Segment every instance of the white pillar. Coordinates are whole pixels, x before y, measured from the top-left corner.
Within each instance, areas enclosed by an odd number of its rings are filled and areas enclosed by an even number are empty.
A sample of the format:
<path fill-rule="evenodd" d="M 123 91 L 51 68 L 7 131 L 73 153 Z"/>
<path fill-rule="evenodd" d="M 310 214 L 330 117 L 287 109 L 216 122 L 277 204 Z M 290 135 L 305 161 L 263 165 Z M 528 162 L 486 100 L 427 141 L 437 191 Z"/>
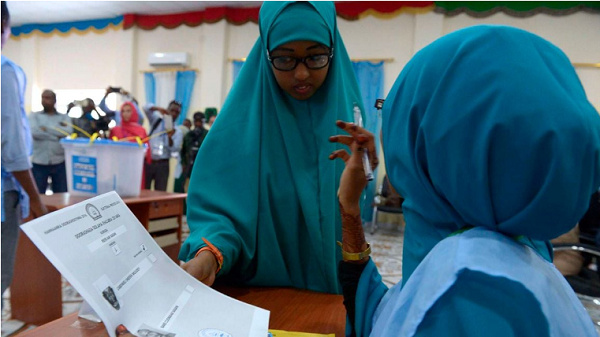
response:
<path fill-rule="evenodd" d="M 33 34 L 28 37 L 22 37 L 18 43 L 20 51 L 20 55 L 18 60 L 12 59 L 20 66 L 21 66 L 25 73 L 27 78 L 27 83 L 25 97 L 25 111 L 29 114 L 32 110 L 32 102 L 36 100 L 41 106 L 41 91 L 47 88 L 43 88 L 39 87 L 44 83 L 38 83 L 37 79 L 39 78 L 38 74 L 40 67 L 38 53 L 39 53 L 38 42 L 39 38 L 37 34 Z M 15 43 L 15 41 L 8 41 L 7 44 L 11 43 Z"/>
<path fill-rule="evenodd" d="M 197 78 L 196 85 L 200 87 L 200 100 L 199 104 L 202 111 L 207 107 L 221 107 L 225 97 L 226 89 L 225 87 L 227 82 L 224 77 L 227 72 L 225 67 L 227 63 L 227 53 L 228 25 L 225 19 L 216 23 L 206 24 L 202 25 L 203 36 L 199 53 L 202 57 L 200 65 L 200 72 Z"/>
<path fill-rule="evenodd" d="M 114 43 L 118 46 L 116 49 L 120 51 L 119 55 L 119 66 L 113 68 L 114 73 L 113 77 L 115 82 L 111 85 L 122 87 L 126 90 L 130 91 L 136 97 L 144 102 L 145 95 L 143 95 L 144 88 L 142 88 L 138 91 L 136 78 L 137 79 L 139 69 L 137 63 L 137 27 L 133 27 L 126 30 L 119 30 L 116 35 Z"/>

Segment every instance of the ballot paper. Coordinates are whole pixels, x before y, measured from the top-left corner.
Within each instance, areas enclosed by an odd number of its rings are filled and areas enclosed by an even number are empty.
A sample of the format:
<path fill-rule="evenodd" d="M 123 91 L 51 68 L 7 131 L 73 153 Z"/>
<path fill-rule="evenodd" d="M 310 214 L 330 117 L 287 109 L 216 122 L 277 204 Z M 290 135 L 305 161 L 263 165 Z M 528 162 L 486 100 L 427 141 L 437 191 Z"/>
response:
<path fill-rule="evenodd" d="M 269 312 L 226 296 L 203 284 L 185 272 L 164 253 L 115 191 L 112 191 L 28 222 L 21 227 L 31 240 L 67 280 L 71 283 L 104 323 L 110 336 L 114 337 L 117 325 L 123 324 L 131 331 L 139 336 L 192 337 L 209 337 L 216 336 L 229 337 L 246 336 L 266 337 L 268 332 Z"/>

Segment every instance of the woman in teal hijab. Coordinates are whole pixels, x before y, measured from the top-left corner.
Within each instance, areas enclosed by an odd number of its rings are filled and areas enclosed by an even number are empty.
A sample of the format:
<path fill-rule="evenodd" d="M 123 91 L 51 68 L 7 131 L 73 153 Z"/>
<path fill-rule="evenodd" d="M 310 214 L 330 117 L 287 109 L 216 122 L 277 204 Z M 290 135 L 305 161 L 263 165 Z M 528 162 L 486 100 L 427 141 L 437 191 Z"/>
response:
<path fill-rule="evenodd" d="M 366 258 L 353 264 L 341 262 L 345 297 L 355 297 L 355 305 L 348 308 L 356 313 L 349 319 L 357 336 L 597 336 L 590 318 L 572 290 L 552 264 L 552 249 L 548 241 L 571 229 L 585 212 L 590 195 L 600 186 L 600 116 L 587 99 L 583 88 L 569 60 L 562 51 L 544 39 L 520 29 L 500 26 L 475 26 L 446 35 L 418 52 L 402 71 L 384 103 L 382 137 L 387 172 L 391 183 L 405 198 L 403 206 L 406 223 L 403 259 L 403 281 L 389 290 L 384 286 L 373 262 Z M 373 140 L 360 135 L 364 130 L 353 131 L 348 124 L 340 123 L 353 135 L 333 139 L 351 146 L 354 155 L 333 154 L 347 161 L 338 196 L 344 209 L 356 210 L 358 203 L 343 203 L 356 199 L 365 183 L 359 149 Z M 344 247 L 359 247 L 365 243 L 361 226 L 353 226 L 344 218 Z M 357 275 L 352 286 L 347 276 L 353 271 Z"/>
<path fill-rule="evenodd" d="M 353 101 L 362 106 L 358 86 L 351 63 L 336 25 L 336 12 L 332 2 L 264 2 L 259 15 L 260 36 L 250 53 L 199 153 L 191 177 L 187 203 L 188 207 L 187 218 L 191 232 L 181 249 L 180 259 L 188 262 L 182 266 L 189 273 L 207 284 L 212 284 L 217 276 L 225 282 L 248 285 L 287 286 L 339 294 L 336 268 L 341 256 L 334 243 L 341 238 L 341 222 L 335 195 L 344 163 L 332 166 L 327 156 L 340 146 L 328 142 L 328 137 L 336 133 L 335 120 L 340 119 L 348 120 L 352 115 Z"/>

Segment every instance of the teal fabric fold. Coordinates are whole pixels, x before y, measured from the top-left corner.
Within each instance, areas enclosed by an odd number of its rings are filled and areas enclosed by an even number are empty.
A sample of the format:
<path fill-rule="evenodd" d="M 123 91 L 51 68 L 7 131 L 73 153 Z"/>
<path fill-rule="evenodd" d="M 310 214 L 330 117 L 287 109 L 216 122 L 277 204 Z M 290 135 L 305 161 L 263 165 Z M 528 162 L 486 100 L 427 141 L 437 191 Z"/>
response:
<path fill-rule="evenodd" d="M 180 258 L 185 261 L 191 259 L 202 245 L 203 236 L 220 249 L 224 257 L 223 269 L 218 276 L 238 284 L 273 286 L 288 286 L 338 294 L 340 290 L 337 278 L 337 263 L 342 257 L 334 242 L 341 239 L 341 223 L 336 195 L 340 176 L 344 165 L 341 161 L 331 162 L 327 156 L 341 146 L 329 143 L 328 138 L 338 133 L 335 123 L 336 119 L 351 120 L 353 102 L 357 102 L 362 106 L 359 89 L 350 60 L 336 25 L 335 8 L 332 2 L 265 2 L 261 8 L 259 22 L 261 35 L 248 56 L 214 124 L 200 149 L 190 181 L 187 218 L 191 232 L 180 253 Z M 273 23 L 283 11 L 303 13 L 307 6 L 318 14 L 319 22 L 304 21 L 305 25 L 317 24 L 327 29 L 333 40 L 334 55 L 324 85 L 307 101 L 296 100 L 280 89 L 275 79 L 268 59 L 266 46 Z M 296 38 L 310 40 L 310 36 L 297 34 Z M 296 27 L 300 33 L 303 27 Z"/>
<path fill-rule="evenodd" d="M 355 326 L 359 336 L 597 336 L 595 328 L 583 306 L 565 279 L 551 263 L 552 249 L 548 240 L 570 230 L 587 210 L 590 195 L 600 186 L 600 116 L 590 103 L 569 60 L 561 50 L 540 37 L 516 28 L 499 26 L 475 26 L 448 34 L 419 51 L 402 71 L 386 99 L 383 110 L 382 143 L 390 182 L 405 199 L 403 207 L 406 224 L 404 242 L 402 282 L 386 291 L 376 268 L 371 262 L 362 273 L 357 290 Z"/>
<path fill-rule="evenodd" d="M 356 337 L 369 337 L 373 326 L 373 320 L 376 315 L 377 310 L 381 302 L 387 301 L 386 298 L 391 298 L 394 293 L 400 291 L 400 287 L 390 289 L 390 292 L 385 284 L 384 284 L 376 266 L 372 259 L 369 260 L 360 277 L 355 298 L 355 331 Z M 347 336 L 349 330 L 347 327 L 346 332 Z"/>
<path fill-rule="evenodd" d="M 590 197 L 600 184 L 600 116 L 590 103 L 569 59 L 559 48 L 538 36 L 516 28 L 497 26 L 475 26 L 446 35 L 420 51 L 405 67 L 390 92 L 383 108 L 383 146 L 389 181 L 405 199 L 403 206 L 406 225 L 403 260 L 403 283 L 409 279 L 413 271 L 433 246 L 453 232 L 466 226 L 482 226 L 512 237 L 524 236 L 523 242 L 530 240 L 531 246 L 551 260 L 548 241 L 570 230 L 585 212 Z"/>
<path fill-rule="evenodd" d="M 373 318 L 373 328 L 369 336 L 490 336 L 494 337 L 515 336 L 529 337 L 556 336 L 580 336 L 593 337 L 597 336 L 593 323 L 579 300 L 565 279 L 552 264 L 543 258 L 534 250 L 504 235 L 484 227 L 476 227 L 461 234 L 444 239 L 429 253 L 403 287 L 396 285 L 382 299 Z"/>

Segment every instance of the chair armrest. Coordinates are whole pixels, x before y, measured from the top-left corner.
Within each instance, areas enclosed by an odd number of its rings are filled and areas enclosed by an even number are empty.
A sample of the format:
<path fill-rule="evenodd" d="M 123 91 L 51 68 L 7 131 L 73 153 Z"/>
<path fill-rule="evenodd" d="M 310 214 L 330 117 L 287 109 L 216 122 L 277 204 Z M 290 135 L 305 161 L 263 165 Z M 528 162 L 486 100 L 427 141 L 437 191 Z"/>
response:
<path fill-rule="evenodd" d="M 554 244 L 553 246 L 553 250 L 556 251 L 569 251 L 569 250 L 587 253 L 590 254 L 600 257 L 600 249 L 597 247 L 592 245 L 580 243 L 563 243 L 559 244 Z"/>

